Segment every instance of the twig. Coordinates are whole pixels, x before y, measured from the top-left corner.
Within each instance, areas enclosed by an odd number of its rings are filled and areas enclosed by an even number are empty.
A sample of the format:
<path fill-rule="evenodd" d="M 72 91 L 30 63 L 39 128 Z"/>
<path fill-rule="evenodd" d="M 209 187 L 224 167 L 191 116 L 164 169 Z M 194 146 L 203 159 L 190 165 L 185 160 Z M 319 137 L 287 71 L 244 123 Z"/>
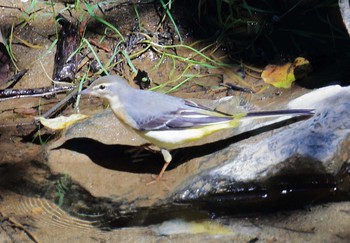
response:
<path fill-rule="evenodd" d="M 35 235 L 25 228 L 26 227 L 15 219 L 11 217 L 5 216 L 0 210 L 0 216 L 7 221 L 13 225 L 10 226 L 18 228 L 24 231 L 30 239 L 37 243 L 41 242 L 39 241 Z"/>
<path fill-rule="evenodd" d="M 222 83 L 219 85 L 235 91 L 239 91 L 249 93 L 254 93 L 251 89 L 242 87 L 229 83 L 225 82 L 227 83 Z"/>
<path fill-rule="evenodd" d="M 9 85 L 8 84 L 7 89 L 12 88 L 13 88 L 16 83 L 23 77 L 28 70 L 29 69 L 24 69 L 22 70 L 10 78 L 8 78 L 10 79 L 6 82 L 10 84 Z"/>
<path fill-rule="evenodd" d="M 104 51 L 109 53 L 110 51 L 111 53 L 111 49 L 107 47 L 104 45 L 100 44 L 96 41 L 91 38 L 89 38 L 88 41 L 93 45 L 99 48 L 100 49 L 104 50 Z"/>
<path fill-rule="evenodd" d="M 44 118 L 49 118 L 53 116 L 58 111 L 62 109 L 62 108 L 68 106 L 71 101 L 71 99 L 75 99 L 75 98 L 78 93 L 77 89 L 68 95 L 62 100 L 53 107 L 50 109 L 45 113 L 43 115 Z"/>
<path fill-rule="evenodd" d="M 13 227 L 15 227 L 20 229 L 24 231 L 28 236 L 30 238 L 35 242 L 38 243 L 40 242 L 36 237 L 35 235 L 25 228 L 25 226 L 24 226 L 19 222 L 13 218 L 9 217 L 8 216 L 8 220 L 11 224 L 12 222 Z"/>
<path fill-rule="evenodd" d="M 42 88 L 26 89 L 6 89 L 0 90 L 0 101 L 4 101 L 5 100 L 18 98 L 31 97 L 37 97 L 53 95 L 53 94 L 65 92 L 73 89 L 75 87 L 71 86 L 62 86 L 58 87 L 46 87 Z"/>
<path fill-rule="evenodd" d="M 22 13 L 23 10 L 21 8 L 17 7 L 2 5 L 0 5 L 1 8 L 15 9 L 21 11 Z"/>
<path fill-rule="evenodd" d="M 78 59 L 77 50 L 78 52 L 81 40 L 77 24 L 72 23 L 68 20 L 61 14 L 56 15 L 56 19 L 62 27 L 61 31 L 59 33 L 57 44 L 57 48 L 55 56 L 54 70 L 53 75 L 53 80 L 60 81 L 66 81 L 70 82 L 74 80 L 77 69 L 78 63 Z"/>

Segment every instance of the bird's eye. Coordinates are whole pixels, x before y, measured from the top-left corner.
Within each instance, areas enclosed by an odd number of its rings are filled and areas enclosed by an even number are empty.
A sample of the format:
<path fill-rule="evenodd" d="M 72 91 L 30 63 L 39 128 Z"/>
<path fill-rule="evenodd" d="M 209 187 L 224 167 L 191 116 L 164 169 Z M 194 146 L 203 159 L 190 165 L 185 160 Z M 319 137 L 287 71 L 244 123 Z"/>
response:
<path fill-rule="evenodd" d="M 100 90 L 103 90 L 107 87 L 105 85 L 101 84 L 99 87 Z"/>

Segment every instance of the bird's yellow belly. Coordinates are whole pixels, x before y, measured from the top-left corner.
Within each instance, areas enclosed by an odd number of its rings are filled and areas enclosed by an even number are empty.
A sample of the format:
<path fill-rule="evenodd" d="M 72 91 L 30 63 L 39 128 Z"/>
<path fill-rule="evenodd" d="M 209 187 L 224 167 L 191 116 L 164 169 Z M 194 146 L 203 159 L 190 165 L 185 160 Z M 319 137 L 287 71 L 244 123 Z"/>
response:
<path fill-rule="evenodd" d="M 219 123 L 206 126 L 202 127 L 181 129 L 175 130 L 167 130 L 145 131 L 136 131 L 140 136 L 149 141 L 160 148 L 171 149 L 177 148 L 180 145 L 198 140 L 211 134 L 221 130 L 234 127 L 238 122 L 232 120 L 229 122 Z"/>
<path fill-rule="evenodd" d="M 141 136 L 155 145 L 161 148 L 170 149 L 176 148 L 177 147 L 182 144 L 190 142 L 195 141 L 205 136 L 204 132 L 200 130 L 196 129 L 188 129 L 184 130 L 169 130 L 153 131 L 139 132 L 140 136 Z"/>

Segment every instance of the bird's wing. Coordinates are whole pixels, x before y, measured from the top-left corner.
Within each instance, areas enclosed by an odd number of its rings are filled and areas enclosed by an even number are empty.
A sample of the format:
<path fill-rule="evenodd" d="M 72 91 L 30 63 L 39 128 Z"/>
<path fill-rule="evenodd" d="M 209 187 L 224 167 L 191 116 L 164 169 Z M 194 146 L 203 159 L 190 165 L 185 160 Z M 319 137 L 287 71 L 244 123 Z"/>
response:
<path fill-rule="evenodd" d="M 148 119 L 143 119 L 136 121 L 138 126 L 140 130 L 157 130 L 180 129 L 191 128 L 203 126 L 210 124 L 225 122 L 233 119 L 233 117 L 229 115 L 215 111 L 203 106 L 197 104 L 191 101 L 185 100 L 184 104 L 176 110 L 172 110 L 167 112 L 163 112 L 159 114 L 155 117 L 148 117 Z"/>

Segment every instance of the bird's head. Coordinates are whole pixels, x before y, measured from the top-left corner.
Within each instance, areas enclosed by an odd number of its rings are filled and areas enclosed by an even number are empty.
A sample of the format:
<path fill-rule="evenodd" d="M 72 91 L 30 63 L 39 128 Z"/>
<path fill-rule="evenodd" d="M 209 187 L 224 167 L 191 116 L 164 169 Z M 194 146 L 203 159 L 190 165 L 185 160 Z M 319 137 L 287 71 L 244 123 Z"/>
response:
<path fill-rule="evenodd" d="M 89 87 L 81 92 L 82 93 L 80 94 L 93 96 L 109 100 L 111 100 L 113 97 L 118 96 L 119 93 L 131 88 L 128 84 L 126 80 L 116 75 L 110 75 L 112 76 L 107 76 L 99 78 L 92 83 Z"/>

